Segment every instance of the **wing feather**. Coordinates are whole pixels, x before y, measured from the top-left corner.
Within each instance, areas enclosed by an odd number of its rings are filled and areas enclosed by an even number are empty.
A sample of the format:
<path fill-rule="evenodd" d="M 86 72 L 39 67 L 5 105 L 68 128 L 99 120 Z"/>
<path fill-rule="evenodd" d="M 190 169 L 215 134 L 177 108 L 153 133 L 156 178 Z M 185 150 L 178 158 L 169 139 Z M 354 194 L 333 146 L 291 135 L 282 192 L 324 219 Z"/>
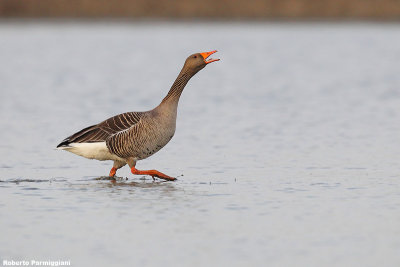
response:
<path fill-rule="evenodd" d="M 64 139 L 57 147 L 67 146 L 72 143 L 81 143 L 102 142 L 106 140 L 113 135 L 130 128 L 135 125 L 139 122 L 144 112 L 129 112 L 114 116 L 98 124 L 87 127 L 76 133 Z"/>

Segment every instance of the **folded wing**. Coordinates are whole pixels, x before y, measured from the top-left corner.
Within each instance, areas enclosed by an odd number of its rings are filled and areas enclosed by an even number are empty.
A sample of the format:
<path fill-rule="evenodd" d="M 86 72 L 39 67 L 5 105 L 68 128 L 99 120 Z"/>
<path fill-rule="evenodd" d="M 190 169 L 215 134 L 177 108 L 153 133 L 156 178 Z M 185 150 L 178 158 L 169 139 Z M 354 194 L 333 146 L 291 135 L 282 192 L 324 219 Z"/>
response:
<path fill-rule="evenodd" d="M 120 114 L 110 118 L 98 124 L 90 126 L 68 137 L 61 142 L 56 148 L 69 146 L 72 143 L 84 143 L 103 142 L 113 135 L 128 129 L 138 123 L 144 112 L 128 112 L 126 113 Z"/>

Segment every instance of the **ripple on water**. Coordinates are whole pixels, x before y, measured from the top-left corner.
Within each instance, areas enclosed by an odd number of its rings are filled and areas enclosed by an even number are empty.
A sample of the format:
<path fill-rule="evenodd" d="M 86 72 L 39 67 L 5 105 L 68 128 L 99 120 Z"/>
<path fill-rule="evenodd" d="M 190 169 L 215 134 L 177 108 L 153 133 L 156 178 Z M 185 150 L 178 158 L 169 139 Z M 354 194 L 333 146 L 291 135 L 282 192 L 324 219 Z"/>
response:
<path fill-rule="evenodd" d="M 11 166 L 2 164 L 1 166 L 0 164 L 0 168 L 7 169 L 13 168 Z"/>
<path fill-rule="evenodd" d="M 21 188 L 21 190 L 39 190 L 39 188 L 35 187 L 23 187 L 25 188 Z"/>
<path fill-rule="evenodd" d="M 56 182 L 64 182 L 68 180 L 66 179 L 59 178 L 43 179 L 35 179 L 23 178 L 20 178 L 16 179 L 12 179 L 4 180 L 0 180 L 0 182 L 5 183 L 13 183 L 17 184 L 22 183 L 40 183 L 51 182 L 49 183 Z"/>

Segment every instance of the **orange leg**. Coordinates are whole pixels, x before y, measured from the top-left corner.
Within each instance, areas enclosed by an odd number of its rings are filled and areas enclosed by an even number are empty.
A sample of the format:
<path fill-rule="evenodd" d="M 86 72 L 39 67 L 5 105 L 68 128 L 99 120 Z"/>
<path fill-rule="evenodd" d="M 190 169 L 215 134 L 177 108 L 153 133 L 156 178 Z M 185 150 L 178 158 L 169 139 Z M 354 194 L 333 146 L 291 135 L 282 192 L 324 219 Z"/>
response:
<path fill-rule="evenodd" d="M 112 168 L 110 171 L 109 175 L 110 177 L 114 177 L 116 173 L 117 169 L 113 167 Z"/>
<path fill-rule="evenodd" d="M 155 177 L 163 179 L 170 181 L 173 181 L 177 179 L 173 177 L 171 177 L 156 170 L 138 170 L 133 166 L 131 169 L 132 174 L 137 175 L 150 175 L 154 180 L 154 176 Z"/>

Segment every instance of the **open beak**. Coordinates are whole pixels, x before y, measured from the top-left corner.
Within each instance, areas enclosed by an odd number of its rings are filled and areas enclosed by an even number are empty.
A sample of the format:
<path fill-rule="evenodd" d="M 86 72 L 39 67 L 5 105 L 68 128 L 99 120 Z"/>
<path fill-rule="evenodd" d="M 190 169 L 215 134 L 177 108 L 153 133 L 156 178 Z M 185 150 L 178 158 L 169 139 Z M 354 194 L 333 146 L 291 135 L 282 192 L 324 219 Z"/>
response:
<path fill-rule="evenodd" d="M 209 56 L 217 52 L 217 50 L 215 50 L 213 51 L 200 53 L 204 59 L 204 61 L 207 65 L 208 64 L 215 61 L 219 61 L 221 59 L 214 59 L 210 58 L 208 61 L 207 59 Z"/>

